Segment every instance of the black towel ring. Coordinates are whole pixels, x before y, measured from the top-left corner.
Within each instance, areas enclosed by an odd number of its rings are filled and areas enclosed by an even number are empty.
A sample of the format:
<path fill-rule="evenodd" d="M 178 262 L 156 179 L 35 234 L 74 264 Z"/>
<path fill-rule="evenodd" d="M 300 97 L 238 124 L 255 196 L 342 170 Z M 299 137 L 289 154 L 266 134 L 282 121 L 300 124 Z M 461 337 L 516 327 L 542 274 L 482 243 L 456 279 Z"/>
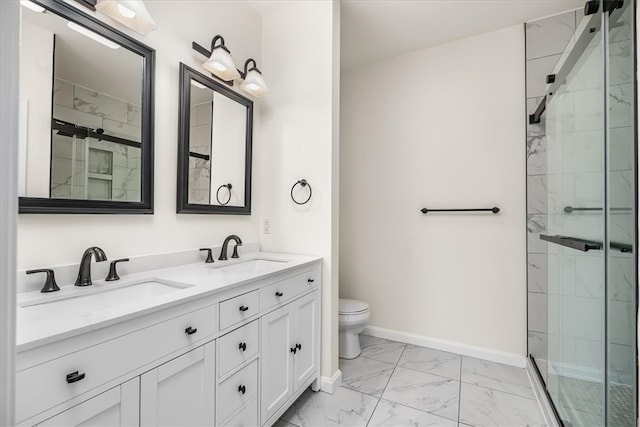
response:
<path fill-rule="evenodd" d="M 216 194 L 216 198 L 218 203 L 223 206 L 228 204 L 230 202 L 232 185 L 231 183 L 227 183 L 229 184 L 224 184 L 220 186 L 217 190 Z M 219 190 L 223 188 L 227 188 L 229 195 L 228 193 L 228 198 L 226 202 L 221 202 L 219 196 Z"/>
<path fill-rule="evenodd" d="M 304 179 L 300 179 L 302 180 L 299 180 L 292 186 L 290 194 L 292 199 L 296 204 L 301 205 L 308 203 L 312 196 L 312 190 L 311 185 Z M 309 195 L 305 201 L 304 202 L 300 202 L 295 199 L 293 195 L 294 190 L 297 185 L 301 185 L 303 187 L 308 187 L 309 189 Z"/>

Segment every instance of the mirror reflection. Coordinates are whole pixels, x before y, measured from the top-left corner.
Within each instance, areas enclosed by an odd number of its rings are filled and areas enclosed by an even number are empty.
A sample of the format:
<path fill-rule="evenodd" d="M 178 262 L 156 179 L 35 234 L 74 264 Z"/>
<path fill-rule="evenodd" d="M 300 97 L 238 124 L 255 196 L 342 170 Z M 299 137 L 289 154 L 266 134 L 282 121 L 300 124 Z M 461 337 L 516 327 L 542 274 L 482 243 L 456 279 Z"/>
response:
<path fill-rule="evenodd" d="M 78 24 L 49 11 L 41 13 L 23 7 L 21 30 L 20 97 L 21 118 L 20 159 L 20 197 L 95 200 L 141 202 L 141 164 L 143 72 L 143 57 L 136 53 Z"/>
<path fill-rule="evenodd" d="M 189 204 L 229 206 L 243 206 L 245 202 L 244 191 L 245 170 L 244 172 L 247 107 L 209 88 L 191 78 L 191 94 L 189 144 Z"/>

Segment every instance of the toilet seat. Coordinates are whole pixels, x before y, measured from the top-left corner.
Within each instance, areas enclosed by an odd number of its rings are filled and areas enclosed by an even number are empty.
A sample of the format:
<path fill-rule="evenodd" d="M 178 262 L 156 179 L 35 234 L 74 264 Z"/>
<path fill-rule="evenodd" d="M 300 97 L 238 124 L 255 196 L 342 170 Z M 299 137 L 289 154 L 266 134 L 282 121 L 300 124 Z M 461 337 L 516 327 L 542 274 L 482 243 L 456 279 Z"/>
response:
<path fill-rule="evenodd" d="M 358 314 L 367 311 L 369 307 L 367 303 L 361 301 L 349 299 L 345 299 L 339 298 L 339 315 L 352 314 Z"/>

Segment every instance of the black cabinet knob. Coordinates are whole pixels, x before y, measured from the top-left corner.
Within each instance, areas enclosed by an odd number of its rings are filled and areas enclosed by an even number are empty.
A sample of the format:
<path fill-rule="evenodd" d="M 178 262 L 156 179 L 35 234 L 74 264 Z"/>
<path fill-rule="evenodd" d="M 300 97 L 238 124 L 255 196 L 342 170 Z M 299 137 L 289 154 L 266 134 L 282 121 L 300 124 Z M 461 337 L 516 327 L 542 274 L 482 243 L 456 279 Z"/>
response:
<path fill-rule="evenodd" d="M 194 328 L 190 326 L 185 329 L 185 333 L 188 335 L 192 335 L 196 333 L 197 332 L 197 328 Z"/>
<path fill-rule="evenodd" d="M 314 283 L 314 279 L 310 279 L 312 278 L 308 279 L 308 283 Z"/>
<path fill-rule="evenodd" d="M 240 385 L 239 387 L 238 385 L 238 391 L 242 394 L 244 395 L 246 392 L 246 387 L 244 385 Z"/>
<path fill-rule="evenodd" d="M 283 293 L 279 291 L 277 291 L 276 293 L 275 291 L 275 296 L 278 297 L 282 297 L 283 295 Z"/>
<path fill-rule="evenodd" d="M 301 344 L 297 343 L 299 344 L 297 344 L 294 346 L 298 349 L 296 350 L 301 350 L 302 347 Z"/>
<path fill-rule="evenodd" d="M 83 380 L 85 377 L 85 373 L 80 373 L 77 371 L 71 373 L 66 375 L 66 382 L 70 384 L 73 383 Z"/>
<path fill-rule="evenodd" d="M 297 349 L 295 346 L 290 348 L 291 353 L 295 354 L 294 355 L 297 353 Z"/>
<path fill-rule="evenodd" d="M 239 311 L 244 312 L 248 310 L 249 308 L 250 307 L 246 306 L 243 305 L 239 307 Z"/>
<path fill-rule="evenodd" d="M 243 352 L 246 351 L 247 346 L 246 343 L 242 342 L 239 345 L 239 349 L 243 351 Z"/>

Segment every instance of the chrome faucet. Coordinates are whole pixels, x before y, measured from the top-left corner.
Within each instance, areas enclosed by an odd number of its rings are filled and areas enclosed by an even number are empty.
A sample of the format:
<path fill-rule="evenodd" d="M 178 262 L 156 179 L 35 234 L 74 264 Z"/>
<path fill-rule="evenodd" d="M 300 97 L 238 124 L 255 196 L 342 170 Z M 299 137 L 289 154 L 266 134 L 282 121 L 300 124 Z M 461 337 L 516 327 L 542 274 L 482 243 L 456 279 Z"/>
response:
<path fill-rule="evenodd" d="M 101 248 L 97 247 L 91 247 L 86 249 L 82 257 L 79 269 L 78 276 L 75 283 L 75 286 L 88 286 L 92 285 L 91 274 L 91 260 L 92 254 L 95 258 L 96 262 L 100 262 L 104 261 L 108 258 L 105 253 Z"/>
<path fill-rule="evenodd" d="M 224 240 L 219 259 L 220 260 L 228 260 L 227 255 L 229 242 L 233 239 L 236 243 L 233 253 L 231 257 L 234 258 L 239 258 L 237 250 L 238 246 L 242 246 L 242 240 L 236 235 L 230 235 Z"/>

